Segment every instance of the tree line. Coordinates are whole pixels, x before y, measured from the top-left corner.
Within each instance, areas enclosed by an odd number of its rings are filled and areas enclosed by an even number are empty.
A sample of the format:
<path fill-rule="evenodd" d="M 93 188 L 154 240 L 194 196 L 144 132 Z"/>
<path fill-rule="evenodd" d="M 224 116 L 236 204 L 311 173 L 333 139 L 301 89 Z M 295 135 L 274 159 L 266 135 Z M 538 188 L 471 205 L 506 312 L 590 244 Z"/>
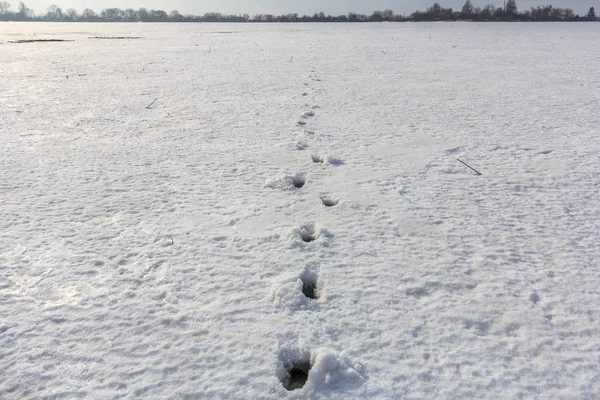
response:
<path fill-rule="evenodd" d="M 351 12 L 347 14 L 335 16 L 327 15 L 322 12 L 311 15 L 301 15 L 293 13 L 283 15 L 259 14 L 252 16 L 247 14 L 239 15 L 229 15 L 218 13 L 208 13 L 201 15 L 180 14 L 176 9 L 168 13 L 162 10 L 141 8 L 137 10 L 131 9 L 107 8 L 98 13 L 86 7 L 80 15 L 73 7 L 65 10 L 56 5 L 51 5 L 44 14 L 36 15 L 22 0 L 14 11 L 8 1 L 0 0 L 0 20 L 27 21 L 84 22 L 361 22 L 448 21 L 464 20 L 471 21 L 599 21 L 592 6 L 586 16 L 581 16 L 574 13 L 573 9 L 556 7 L 551 5 L 533 7 L 520 13 L 515 0 L 507 0 L 502 7 L 487 5 L 483 7 L 477 7 L 472 4 L 471 0 L 467 0 L 460 11 L 442 7 L 437 2 L 424 11 L 416 11 L 407 16 L 398 14 L 391 10 L 375 11 L 370 15 Z"/>

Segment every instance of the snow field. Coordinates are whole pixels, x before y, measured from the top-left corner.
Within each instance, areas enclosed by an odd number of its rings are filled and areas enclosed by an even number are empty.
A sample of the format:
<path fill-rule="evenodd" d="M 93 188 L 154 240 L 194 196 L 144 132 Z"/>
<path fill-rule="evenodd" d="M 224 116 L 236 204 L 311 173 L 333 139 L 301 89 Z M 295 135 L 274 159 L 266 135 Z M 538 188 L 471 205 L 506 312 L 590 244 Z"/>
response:
<path fill-rule="evenodd" d="M 339 25 L 21 24 L 0 24 L 0 246 L 0 399 L 144 398 L 477 399 L 520 398 L 593 399 L 600 391 L 599 280 L 599 93 L 597 24 L 383 24 Z M 29 37 L 34 30 L 41 37 L 65 37 L 74 42 L 7 44 L 8 37 Z M 127 36 L 130 30 L 139 40 L 88 40 L 87 36 Z M 483 173 L 479 176 L 457 161 L 457 157 Z"/>

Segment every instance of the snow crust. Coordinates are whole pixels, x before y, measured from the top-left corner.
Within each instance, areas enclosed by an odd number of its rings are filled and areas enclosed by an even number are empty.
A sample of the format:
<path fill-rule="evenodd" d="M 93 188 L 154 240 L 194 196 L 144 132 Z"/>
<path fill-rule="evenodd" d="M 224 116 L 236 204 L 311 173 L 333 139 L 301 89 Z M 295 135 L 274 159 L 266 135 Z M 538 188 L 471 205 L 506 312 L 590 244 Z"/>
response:
<path fill-rule="evenodd" d="M 393 399 L 595 399 L 600 391 L 600 127 L 599 24 L 422 23 L 418 24 L 84 24 L 0 23 L 0 399 Z M 310 366 L 304 387 L 290 392 L 281 385 L 294 363 Z M 73 42 L 10 44 L 10 39 L 11 38 L 73 38 Z M 128 36 L 138 40 L 87 40 L 88 36 Z M 316 283 L 314 300 L 303 295 L 304 282 Z M 480 177 L 456 159 L 483 173 Z"/>

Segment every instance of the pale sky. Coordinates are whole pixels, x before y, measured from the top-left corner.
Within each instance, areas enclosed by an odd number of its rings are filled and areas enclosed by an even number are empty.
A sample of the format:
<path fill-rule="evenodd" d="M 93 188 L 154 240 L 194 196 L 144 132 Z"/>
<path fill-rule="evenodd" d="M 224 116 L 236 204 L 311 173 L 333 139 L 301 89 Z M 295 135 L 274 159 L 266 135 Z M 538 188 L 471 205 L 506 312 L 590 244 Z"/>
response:
<path fill-rule="evenodd" d="M 117 7 L 123 9 L 129 8 L 138 9 L 142 7 L 150 9 L 161 9 L 166 11 L 177 10 L 183 14 L 203 14 L 207 12 L 220 12 L 226 14 L 275 14 L 294 13 L 311 15 L 320 11 L 334 15 L 345 14 L 351 11 L 368 14 L 375 10 L 391 9 L 400 14 L 409 14 L 418 9 L 423 10 L 432 5 L 436 0 L 175 0 L 171 1 L 159 0 L 23 0 L 28 7 L 34 9 L 36 13 L 44 13 L 48 6 L 55 4 L 64 9 L 73 8 L 80 12 L 85 8 L 90 8 L 98 12 L 106 8 Z M 516 0 L 519 10 L 529 9 L 530 6 L 547 4 L 574 9 L 575 13 L 586 14 L 589 8 L 593 6 L 600 11 L 600 0 Z M 460 9 L 465 0 L 437 0 L 442 6 Z M 502 5 L 503 0 L 471 0 L 475 6 L 483 6 L 487 4 Z M 19 0 L 8 0 L 15 11 Z"/>

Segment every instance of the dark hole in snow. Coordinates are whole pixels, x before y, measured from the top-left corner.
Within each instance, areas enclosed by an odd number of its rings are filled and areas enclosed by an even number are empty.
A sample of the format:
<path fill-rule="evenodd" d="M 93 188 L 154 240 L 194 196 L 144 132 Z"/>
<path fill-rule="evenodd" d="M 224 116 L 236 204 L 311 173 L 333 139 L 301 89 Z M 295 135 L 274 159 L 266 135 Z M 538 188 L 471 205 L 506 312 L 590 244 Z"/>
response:
<path fill-rule="evenodd" d="M 323 163 L 323 159 L 320 156 L 316 155 L 311 155 L 312 161 L 315 163 Z"/>
<path fill-rule="evenodd" d="M 338 203 L 338 201 L 327 197 L 322 197 L 321 199 L 323 204 L 327 207 L 332 207 L 337 205 Z"/>
<path fill-rule="evenodd" d="M 304 177 L 300 176 L 297 176 L 293 178 L 293 183 L 294 187 L 298 188 L 302 188 L 305 184 L 306 182 Z"/>
<path fill-rule="evenodd" d="M 311 242 L 315 240 L 316 240 L 316 234 L 315 236 L 314 232 L 310 232 L 305 230 L 301 230 L 300 234 L 303 241 L 306 242 Z"/>
<path fill-rule="evenodd" d="M 302 282 L 303 283 L 302 292 L 307 298 L 312 299 L 317 299 L 316 288 L 317 285 L 316 282 L 303 279 Z"/>
<path fill-rule="evenodd" d="M 295 362 L 291 367 L 287 369 L 288 374 L 282 382 L 284 387 L 288 390 L 291 391 L 302 388 L 306 383 L 311 366 L 309 362 Z"/>

